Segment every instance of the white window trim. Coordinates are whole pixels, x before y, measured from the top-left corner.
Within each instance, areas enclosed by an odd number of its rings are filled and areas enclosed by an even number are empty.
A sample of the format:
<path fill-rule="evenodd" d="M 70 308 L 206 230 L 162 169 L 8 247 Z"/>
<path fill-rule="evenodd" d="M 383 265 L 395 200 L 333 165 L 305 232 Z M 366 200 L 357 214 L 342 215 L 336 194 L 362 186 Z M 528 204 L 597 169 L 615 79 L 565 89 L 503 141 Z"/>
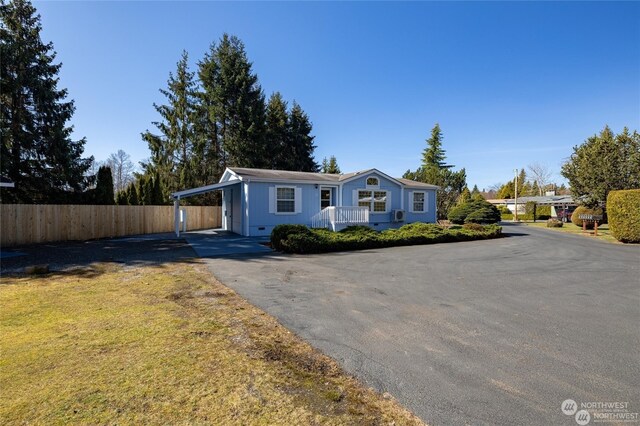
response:
<path fill-rule="evenodd" d="M 298 192 L 296 186 L 282 185 L 276 185 L 274 192 L 275 192 L 274 197 L 274 214 L 279 215 L 292 215 L 297 214 L 296 209 L 297 202 L 296 197 Z M 294 207 L 293 211 L 289 212 L 278 212 L 278 202 L 279 200 L 277 196 L 279 188 L 288 189 L 293 189 L 294 196 L 293 200 L 286 199 L 282 199 L 282 201 L 293 201 Z"/>
<path fill-rule="evenodd" d="M 371 199 L 369 209 L 369 214 L 386 214 L 390 212 L 390 203 L 391 191 L 387 190 L 382 190 L 368 187 L 366 188 L 361 188 L 356 190 L 357 195 L 355 202 L 355 206 L 359 206 L 359 192 L 364 191 L 371 192 Z M 374 204 L 375 200 L 374 193 L 377 192 L 385 192 L 385 211 L 374 211 Z"/>
<path fill-rule="evenodd" d="M 410 194 L 410 212 L 413 213 L 427 213 L 428 211 L 428 198 L 427 191 L 411 191 Z M 415 194 L 423 194 L 423 210 L 415 210 L 415 200 L 414 198 Z"/>

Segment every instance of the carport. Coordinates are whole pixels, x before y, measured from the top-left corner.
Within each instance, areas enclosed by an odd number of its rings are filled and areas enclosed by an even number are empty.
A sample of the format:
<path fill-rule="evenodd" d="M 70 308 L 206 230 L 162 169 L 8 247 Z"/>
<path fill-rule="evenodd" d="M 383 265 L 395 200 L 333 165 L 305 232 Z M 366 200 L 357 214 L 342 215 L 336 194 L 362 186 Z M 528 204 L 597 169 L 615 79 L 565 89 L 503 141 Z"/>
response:
<path fill-rule="evenodd" d="M 241 183 L 238 179 L 180 191 L 171 194 L 174 201 L 174 223 L 176 236 L 180 237 L 180 200 L 186 198 L 218 190 L 223 190 L 222 230 L 232 232 L 236 232 L 240 230 L 242 215 Z"/>

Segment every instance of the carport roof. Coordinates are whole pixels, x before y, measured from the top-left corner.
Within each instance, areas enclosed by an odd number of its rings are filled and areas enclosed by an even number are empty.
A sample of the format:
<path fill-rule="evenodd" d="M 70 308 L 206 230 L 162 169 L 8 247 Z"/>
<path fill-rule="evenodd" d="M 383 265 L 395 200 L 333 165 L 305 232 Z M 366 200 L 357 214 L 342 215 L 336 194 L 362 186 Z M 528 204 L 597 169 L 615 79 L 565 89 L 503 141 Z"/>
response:
<path fill-rule="evenodd" d="M 227 187 L 237 184 L 242 182 L 239 180 L 232 180 L 224 182 L 190 189 L 176 192 L 171 194 L 173 199 L 180 199 L 192 196 L 198 195 Z"/>

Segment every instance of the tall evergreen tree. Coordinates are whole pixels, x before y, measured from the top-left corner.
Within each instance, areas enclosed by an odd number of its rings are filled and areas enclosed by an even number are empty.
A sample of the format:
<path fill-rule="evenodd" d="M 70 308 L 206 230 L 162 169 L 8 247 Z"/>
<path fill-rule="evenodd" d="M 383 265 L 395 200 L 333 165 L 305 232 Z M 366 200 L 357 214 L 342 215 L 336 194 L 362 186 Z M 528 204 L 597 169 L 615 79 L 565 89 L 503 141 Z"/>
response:
<path fill-rule="evenodd" d="M 445 151 L 442 147 L 442 141 L 443 137 L 439 124 L 436 123 L 431 132 L 430 138 L 426 140 L 427 146 L 423 152 L 422 165 L 414 172 L 409 170 L 404 174 L 404 178 L 437 185 L 440 187 L 437 192 L 437 214 L 439 219 L 446 219 L 450 208 L 454 206 L 463 190 L 466 186 L 466 172 L 464 168 L 458 171 L 452 171 L 453 165 L 446 164 L 446 158 Z"/>
<path fill-rule="evenodd" d="M 86 139 L 71 140 L 73 127 L 67 125 L 75 110 L 73 100 L 67 100 L 67 90 L 58 88 L 59 74 L 62 65 L 54 63 L 56 55 L 52 43 L 44 43 L 40 36 L 42 28 L 40 18 L 32 4 L 26 0 L 16 0 L 0 3 L 1 20 L 0 33 L 0 96 L 1 135 L 0 173 L 13 181 L 16 187 L 9 191 L 2 191 L 2 202 L 58 202 L 65 197 L 65 192 L 82 192 L 87 186 L 86 172 L 94 158 L 82 158 Z"/>
<path fill-rule="evenodd" d="M 290 122 L 286 103 L 279 92 L 274 92 L 269 99 L 266 110 L 266 125 L 265 142 L 270 154 L 268 157 L 271 163 L 267 166 L 272 169 L 289 170 L 296 170 L 295 157 L 296 153 L 290 133 Z"/>
<path fill-rule="evenodd" d="M 188 55 L 184 50 L 181 58 L 177 65 L 176 74 L 170 73 L 167 88 L 159 90 L 167 99 L 167 104 L 161 105 L 154 104 L 154 108 L 160 114 L 162 121 L 153 123 L 160 132 L 160 135 L 153 134 L 147 130 L 142 136 L 149 146 L 151 153 L 150 162 L 142 165 L 147 173 L 160 176 L 163 181 L 165 190 L 171 192 L 194 186 L 194 178 L 192 164 L 192 158 L 194 143 L 194 123 L 197 113 L 194 73 L 188 70 Z"/>
<path fill-rule="evenodd" d="M 308 172 L 318 172 L 319 168 L 318 164 L 315 162 L 313 154 L 315 149 L 314 141 L 315 137 L 311 135 L 312 129 L 312 125 L 308 116 L 297 102 L 294 101 L 289 116 L 289 120 L 288 135 L 287 139 L 292 153 L 293 164 L 291 164 L 289 170 Z"/>
<path fill-rule="evenodd" d="M 213 87 L 213 97 L 217 106 L 217 118 L 219 125 L 218 130 L 223 150 L 223 167 L 231 166 L 240 167 L 268 167 L 269 163 L 266 159 L 268 155 L 264 138 L 266 108 L 264 96 L 256 74 L 252 70 L 252 66 L 247 57 L 243 42 L 237 37 L 224 34 L 214 53 L 214 59 L 217 64 L 217 72 Z"/>

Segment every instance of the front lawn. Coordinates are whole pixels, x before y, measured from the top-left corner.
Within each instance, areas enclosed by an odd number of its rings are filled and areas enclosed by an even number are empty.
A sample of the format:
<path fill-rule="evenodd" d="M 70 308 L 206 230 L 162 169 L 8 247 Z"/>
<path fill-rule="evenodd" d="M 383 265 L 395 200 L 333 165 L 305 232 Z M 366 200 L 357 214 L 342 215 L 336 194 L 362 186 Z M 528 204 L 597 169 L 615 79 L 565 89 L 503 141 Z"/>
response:
<path fill-rule="evenodd" d="M 598 236 L 594 236 L 594 230 L 588 230 L 584 233 L 581 227 L 579 227 L 570 222 L 564 223 L 562 227 L 558 228 L 547 228 L 546 220 L 539 222 L 519 222 L 525 225 L 547 229 L 554 231 L 580 235 L 611 243 L 619 243 L 616 238 L 611 235 L 608 224 L 603 224 L 598 226 Z"/>
<path fill-rule="evenodd" d="M 325 229 L 310 229 L 303 225 L 277 225 L 271 233 L 271 242 L 274 249 L 290 253 L 296 253 L 300 254 L 355 250 L 413 245 L 427 244 L 497 238 L 502 236 L 502 227 L 495 225 L 466 224 L 462 226 L 453 226 L 446 228 L 436 224 L 414 223 L 405 225 L 398 229 L 390 229 L 379 232 L 368 227 L 362 226 L 355 226 L 349 227 L 339 232 L 335 232 Z"/>
<path fill-rule="evenodd" d="M 0 424 L 376 424 L 380 423 L 421 424 L 417 419 L 391 399 L 384 398 L 345 374 L 333 360 L 317 352 L 262 311 L 252 306 L 213 278 L 203 264 L 175 263 L 156 266 L 129 267 L 115 264 L 97 264 L 78 270 L 41 276 L 2 277 L 0 281 L 0 389 Z"/>

